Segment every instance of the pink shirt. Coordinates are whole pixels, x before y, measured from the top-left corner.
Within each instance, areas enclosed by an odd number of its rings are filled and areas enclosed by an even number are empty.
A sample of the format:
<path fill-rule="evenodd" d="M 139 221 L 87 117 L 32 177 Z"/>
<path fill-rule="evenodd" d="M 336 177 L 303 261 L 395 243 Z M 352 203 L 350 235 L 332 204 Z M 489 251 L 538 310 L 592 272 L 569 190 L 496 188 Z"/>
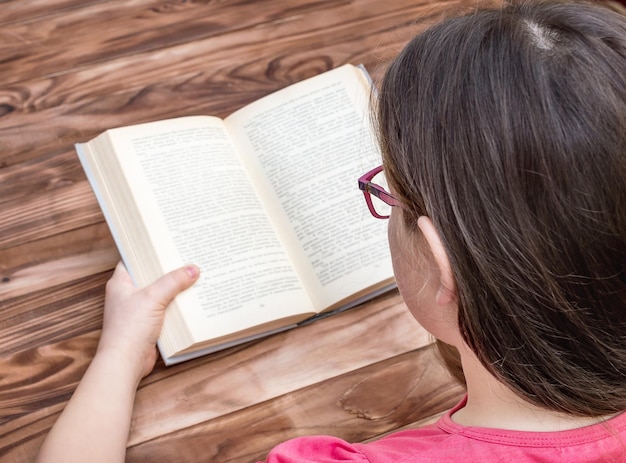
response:
<path fill-rule="evenodd" d="M 313 436 L 294 439 L 277 446 L 268 456 L 266 463 L 333 463 L 337 462 L 400 463 L 439 463 L 444 462 L 467 463 L 471 462 L 534 463 L 587 463 L 594 462 L 611 463 L 626 462 L 626 413 L 621 414 L 604 423 L 562 432 L 526 432 L 462 426 L 452 421 L 451 415 L 465 405 L 465 399 L 435 424 L 413 430 L 398 432 L 367 444 L 350 444 L 340 439 L 327 436 Z"/>

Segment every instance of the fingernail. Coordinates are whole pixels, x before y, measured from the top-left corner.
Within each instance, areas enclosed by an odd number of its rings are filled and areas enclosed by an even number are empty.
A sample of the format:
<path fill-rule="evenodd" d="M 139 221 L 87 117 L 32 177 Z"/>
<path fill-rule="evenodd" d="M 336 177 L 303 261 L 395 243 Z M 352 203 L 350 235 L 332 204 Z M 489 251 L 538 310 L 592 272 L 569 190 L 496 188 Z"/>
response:
<path fill-rule="evenodd" d="M 198 277 L 199 273 L 199 270 L 197 266 L 191 265 L 192 266 L 187 266 L 185 269 L 188 274 L 190 278 L 194 279 Z"/>

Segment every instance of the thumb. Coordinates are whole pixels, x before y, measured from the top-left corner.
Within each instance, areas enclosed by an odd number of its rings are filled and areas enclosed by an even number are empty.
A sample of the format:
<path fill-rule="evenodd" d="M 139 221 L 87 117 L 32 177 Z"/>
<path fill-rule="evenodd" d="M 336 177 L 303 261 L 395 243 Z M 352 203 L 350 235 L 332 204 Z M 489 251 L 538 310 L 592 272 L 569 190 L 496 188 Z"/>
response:
<path fill-rule="evenodd" d="M 144 289 L 145 293 L 147 297 L 157 303 L 164 308 L 173 300 L 175 296 L 191 286 L 199 278 L 199 268 L 194 265 L 189 265 L 169 272 Z"/>

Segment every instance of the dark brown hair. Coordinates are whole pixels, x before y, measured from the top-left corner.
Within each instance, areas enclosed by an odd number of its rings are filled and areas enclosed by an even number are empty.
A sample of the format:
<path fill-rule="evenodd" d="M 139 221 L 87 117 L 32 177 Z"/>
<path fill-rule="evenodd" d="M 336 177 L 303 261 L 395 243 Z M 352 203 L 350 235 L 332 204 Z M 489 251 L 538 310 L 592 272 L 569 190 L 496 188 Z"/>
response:
<path fill-rule="evenodd" d="M 415 37 L 391 65 L 382 82 L 377 113 L 385 171 L 396 194 L 408 207 L 403 212 L 406 224 L 412 231 L 420 214 L 431 217 L 449 255 L 458 290 L 458 321 L 462 336 L 487 369 L 526 400 L 549 409 L 584 416 L 600 416 L 626 409 L 626 17 L 599 5 L 551 1 L 510 4 L 498 9 L 486 9 L 443 21 Z"/>

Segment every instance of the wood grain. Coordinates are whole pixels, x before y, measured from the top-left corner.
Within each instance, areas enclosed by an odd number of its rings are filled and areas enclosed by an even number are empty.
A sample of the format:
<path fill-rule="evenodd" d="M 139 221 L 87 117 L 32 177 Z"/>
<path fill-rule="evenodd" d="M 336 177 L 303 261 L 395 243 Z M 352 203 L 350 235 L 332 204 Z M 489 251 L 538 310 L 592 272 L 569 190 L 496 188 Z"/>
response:
<path fill-rule="evenodd" d="M 412 35 L 440 17 L 475 7 L 475 0 L 338 0 L 8 0 L 0 7 L 0 276 L 0 462 L 32 462 L 41 442 L 68 400 L 95 352 L 102 320 L 104 286 L 119 256 L 72 146 L 91 138 L 107 128 L 191 114 L 227 115 L 262 96 L 297 81 L 348 62 L 366 65 L 376 82 L 387 65 Z M 311 433 L 331 433 L 354 442 L 371 440 L 391 431 L 434 420 L 464 394 L 440 366 L 426 333 L 409 315 L 398 294 L 393 292 L 349 312 L 304 327 L 168 368 L 161 363 L 139 386 L 129 445 L 128 461 L 256 461 L 282 440 Z"/>
<path fill-rule="evenodd" d="M 11 146 L 13 154 L 2 159 L 5 166 L 40 156 L 43 145 L 53 147 L 57 154 L 77 141 L 85 141 L 109 127 L 163 118 L 194 114 L 210 114 L 222 117 L 267 93 L 346 62 L 363 63 L 377 76 L 382 63 L 392 57 L 415 29 L 414 21 L 408 19 L 421 12 L 433 16 L 432 6 L 427 4 L 417 5 L 406 0 L 394 2 L 392 11 L 386 11 L 390 6 L 374 0 L 363 0 L 361 8 L 339 2 L 334 7 L 257 26 L 247 29 L 238 29 L 220 35 L 134 55 L 112 55 L 109 60 L 79 67 L 74 74 L 44 74 L 45 78 L 29 63 L 16 58 L 15 68 L 33 69 L 20 85 L 10 86 L 0 97 L 0 104 L 5 106 L 5 117 L 0 120 L 0 147 Z M 24 126 L 33 122 L 29 114 L 35 108 L 45 119 L 47 130 L 29 130 L 33 136 L 24 137 Z M 461 9 L 460 2 L 449 2 L 445 7 L 452 10 Z M 357 15 L 347 22 L 341 18 Z M 328 33 L 333 33 L 334 40 L 329 42 Z M 236 49 L 237 59 L 232 58 Z M 44 62 L 51 58 L 41 57 Z"/>
<path fill-rule="evenodd" d="M 261 460 L 275 445 L 288 439 L 305 435 L 332 435 L 356 442 L 379 436 L 406 423 L 412 423 L 425 416 L 435 416 L 456 404 L 463 392 L 460 386 L 450 381 L 450 377 L 434 356 L 432 345 L 368 366 L 276 398 L 270 405 L 260 404 L 165 435 L 141 445 L 129 447 L 128 462 L 153 461 L 160 457 L 164 461 L 195 462 L 198 449 L 204 449 L 207 461 L 233 462 Z M 231 434 L 230 429 L 240 429 L 236 435 Z M 267 433 L 268 428 L 278 432 Z"/>

